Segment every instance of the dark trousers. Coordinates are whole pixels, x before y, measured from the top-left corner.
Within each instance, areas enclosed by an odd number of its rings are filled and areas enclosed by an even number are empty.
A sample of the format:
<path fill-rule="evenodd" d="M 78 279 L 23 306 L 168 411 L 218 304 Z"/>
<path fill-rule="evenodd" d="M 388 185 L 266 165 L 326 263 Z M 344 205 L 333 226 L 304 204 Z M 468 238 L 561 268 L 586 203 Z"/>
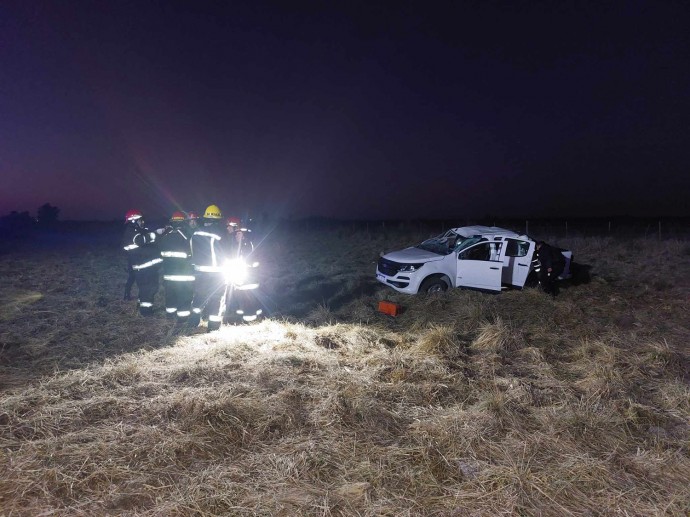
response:
<path fill-rule="evenodd" d="M 171 315 L 177 314 L 177 318 L 184 318 L 188 317 L 191 310 L 191 306 L 193 294 L 193 289 L 194 281 L 167 280 L 164 278 L 166 314 Z"/>
<path fill-rule="evenodd" d="M 223 273 L 195 272 L 196 277 L 192 304 L 193 316 L 192 322 L 198 323 L 201 316 L 207 316 L 209 321 L 209 328 L 219 328 L 225 311 L 225 296 L 227 288 Z"/>
<path fill-rule="evenodd" d="M 238 321 L 252 321 L 263 315 L 263 307 L 256 297 L 256 290 L 243 290 L 235 289 L 228 292 L 228 299 L 229 314 L 228 319 Z"/>
<path fill-rule="evenodd" d="M 153 304 L 155 295 L 158 291 L 159 287 L 159 268 L 156 266 L 152 266 L 147 268 L 139 270 L 135 270 L 136 282 L 139 288 L 138 299 L 140 314 L 145 316 L 153 314 Z"/>
<path fill-rule="evenodd" d="M 554 296 L 558 293 L 558 278 L 563 272 L 564 266 L 557 263 L 549 274 L 546 267 L 542 266 L 539 275 L 540 284 L 545 292 Z"/>
<path fill-rule="evenodd" d="M 128 301 L 131 297 L 131 291 L 132 287 L 135 282 L 136 278 L 135 272 L 133 268 L 130 260 L 128 260 L 127 267 L 128 277 L 125 285 L 124 294 L 124 299 Z"/>

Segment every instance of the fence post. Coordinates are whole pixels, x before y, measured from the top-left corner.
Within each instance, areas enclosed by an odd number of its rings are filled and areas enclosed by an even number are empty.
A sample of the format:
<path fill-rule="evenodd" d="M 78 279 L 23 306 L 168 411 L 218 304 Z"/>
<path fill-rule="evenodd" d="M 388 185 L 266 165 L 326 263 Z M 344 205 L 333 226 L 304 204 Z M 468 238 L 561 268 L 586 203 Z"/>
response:
<path fill-rule="evenodd" d="M 610 235 L 611 231 L 611 221 L 609 221 L 608 224 L 608 232 Z"/>
<path fill-rule="evenodd" d="M 525 234 L 528 235 L 529 233 L 529 224 L 527 219 L 525 222 Z"/>
<path fill-rule="evenodd" d="M 659 242 L 661 239 L 661 222 L 659 219 L 658 226 L 658 236 Z"/>
<path fill-rule="evenodd" d="M 565 225 L 565 236 L 567 239 L 568 235 L 568 223 L 566 220 Z"/>

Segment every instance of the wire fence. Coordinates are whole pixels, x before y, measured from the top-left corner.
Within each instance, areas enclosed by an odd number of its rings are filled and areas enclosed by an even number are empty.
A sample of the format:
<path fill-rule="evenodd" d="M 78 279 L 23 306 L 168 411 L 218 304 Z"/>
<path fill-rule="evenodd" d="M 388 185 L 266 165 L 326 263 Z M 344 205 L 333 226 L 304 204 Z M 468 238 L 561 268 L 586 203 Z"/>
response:
<path fill-rule="evenodd" d="M 690 219 L 679 218 L 631 219 L 562 219 L 558 220 L 548 219 L 466 219 L 431 220 L 341 221 L 315 219 L 307 219 L 295 221 L 282 221 L 279 226 L 302 231 L 335 230 L 341 232 L 364 233 L 372 237 L 384 235 L 415 235 L 426 237 L 440 234 L 452 228 L 477 225 L 488 226 L 497 226 L 511 230 L 519 234 L 525 234 L 535 239 L 589 237 L 608 237 L 626 239 L 634 239 L 638 238 L 664 240 L 669 239 L 690 239 Z"/>

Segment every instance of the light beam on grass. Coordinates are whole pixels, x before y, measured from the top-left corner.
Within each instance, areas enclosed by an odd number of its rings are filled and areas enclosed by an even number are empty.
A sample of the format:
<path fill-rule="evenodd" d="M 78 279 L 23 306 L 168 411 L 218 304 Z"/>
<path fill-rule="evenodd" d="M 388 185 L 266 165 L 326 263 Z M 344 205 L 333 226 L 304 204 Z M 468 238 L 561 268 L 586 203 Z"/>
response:
<path fill-rule="evenodd" d="M 298 324 L 285 323 L 272 320 L 265 320 L 259 323 L 247 325 L 227 325 L 212 333 L 181 337 L 176 340 L 174 346 L 168 351 L 172 353 L 179 352 L 181 355 L 203 351 L 209 352 L 222 347 L 251 349 L 251 351 L 262 354 L 283 353 L 290 349 L 300 349 L 311 353 L 324 351 L 322 347 L 314 343 L 313 336 L 321 330 L 304 327 Z"/>

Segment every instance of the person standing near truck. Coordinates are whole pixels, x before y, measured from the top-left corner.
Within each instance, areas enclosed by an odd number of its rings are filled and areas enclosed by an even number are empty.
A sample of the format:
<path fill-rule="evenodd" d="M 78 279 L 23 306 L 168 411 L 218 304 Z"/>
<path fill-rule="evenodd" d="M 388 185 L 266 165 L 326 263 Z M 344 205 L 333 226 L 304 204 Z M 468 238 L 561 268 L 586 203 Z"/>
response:
<path fill-rule="evenodd" d="M 538 241 L 535 245 L 535 258 L 539 260 L 539 265 L 536 270 L 538 274 L 540 284 L 544 292 L 555 297 L 558 291 L 557 286 L 558 277 L 563 273 L 565 266 L 565 258 L 559 249 L 549 245 L 542 241 Z"/>

